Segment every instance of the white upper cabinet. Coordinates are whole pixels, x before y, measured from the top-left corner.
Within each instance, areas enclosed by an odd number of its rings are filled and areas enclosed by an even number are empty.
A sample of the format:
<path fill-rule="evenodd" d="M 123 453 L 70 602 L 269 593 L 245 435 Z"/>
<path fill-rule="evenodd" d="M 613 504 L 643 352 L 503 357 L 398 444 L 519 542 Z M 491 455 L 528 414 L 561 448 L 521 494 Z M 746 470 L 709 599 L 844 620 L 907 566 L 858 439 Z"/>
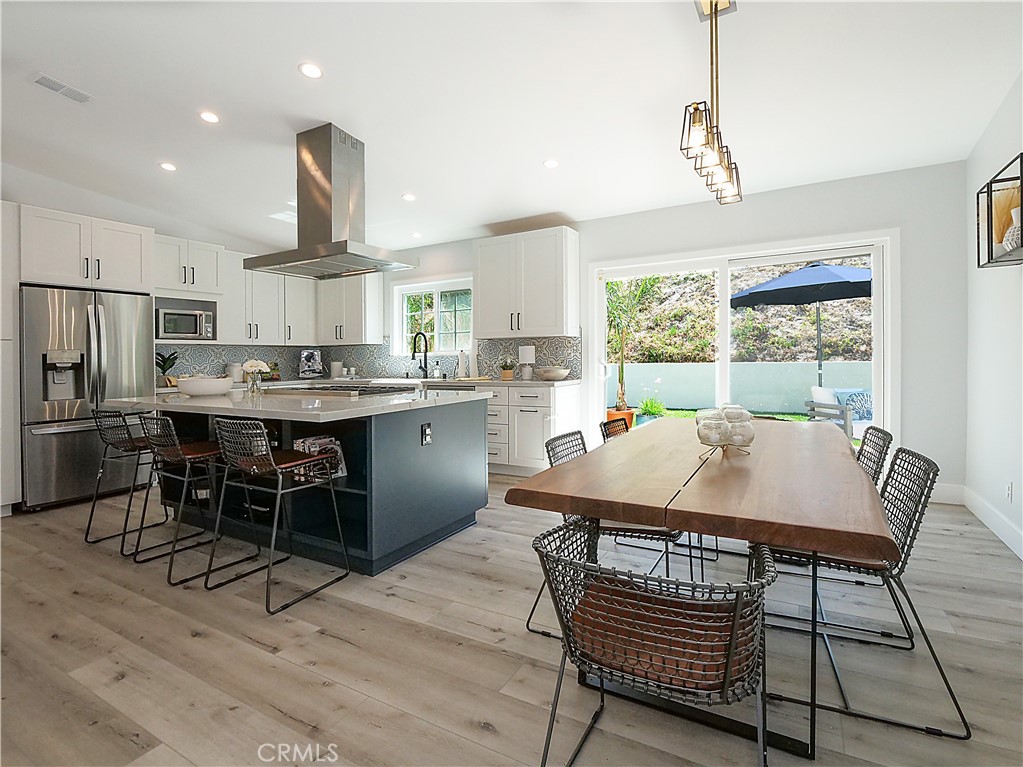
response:
<path fill-rule="evenodd" d="M 383 281 L 381 273 L 363 275 L 317 282 L 318 326 L 318 338 L 321 345 L 381 344 L 383 340 Z"/>
<path fill-rule="evenodd" d="M 154 293 L 161 295 L 178 295 L 183 292 L 219 295 L 225 291 L 222 278 L 222 266 L 225 250 L 223 246 L 161 235 L 156 235 L 153 274 Z"/>
<path fill-rule="evenodd" d="M 22 280 L 40 284 L 144 292 L 149 292 L 149 272 L 154 232 L 148 228 L 22 205 L 21 210 L 21 244 Z"/>
<path fill-rule="evenodd" d="M 479 338 L 506 338 L 544 336 L 577 336 L 579 332 L 579 254 L 578 233 L 566 226 L 478 240 L 473 244 L 476 258 L 474 309 L 474 337 Z"/>
<path fill-rule="evenodd" d="M 245 271 L 246 307 L 246 323 L 249 327 L 250 342 L 262 345 L 283 345 L 285 336 L 284 325 L 284 279 L 281 275 L 255 271 Z"/>
<path fill-rule="evenodd" d="M 284 280 L 285 306 L 285 344 L 296 346 L 314 346 L 318 345 L 317 290 L 317 280 L 285 276 Z"/>
<path fill-rule="evenodd" d="M 222 255 L 223 260 L 221 274 L 224 286 L 223 295 L 217 298 L 217 343 L 237 345 L 284 345 L 286 334 L 284 318 L 285 306 L 284 278 L 280 275 L 243 270 L 243 262 L 247 255 L 226 250 Z"/>
<path fill-rule="evenodd" d="M 93 269 L 92 276 L 92 288 L 107 289 L 149 293 L 150 289 L 149 269 L 155 230 L 142 227 L 97 219 L 93 219 L 91 232 Z"/>

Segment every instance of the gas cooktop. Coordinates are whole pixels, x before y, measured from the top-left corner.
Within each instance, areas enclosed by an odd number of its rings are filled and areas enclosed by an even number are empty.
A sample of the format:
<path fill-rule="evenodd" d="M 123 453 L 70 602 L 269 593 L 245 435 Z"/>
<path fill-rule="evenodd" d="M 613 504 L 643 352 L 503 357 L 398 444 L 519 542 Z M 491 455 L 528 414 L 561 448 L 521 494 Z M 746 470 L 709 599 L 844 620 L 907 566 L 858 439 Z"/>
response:
<path fill-rule="evenodd" d="M 377 385 L 343 384 L 333 384 L 329 385 L 318 385 L 309 388 L 316 392 L 342 392 L 347 393 L 351 392 L 366 396 L 373 395 L 405 393 L 415 392 L 417 387 L 409 386 L 395 385 L 391 386 Z"/>

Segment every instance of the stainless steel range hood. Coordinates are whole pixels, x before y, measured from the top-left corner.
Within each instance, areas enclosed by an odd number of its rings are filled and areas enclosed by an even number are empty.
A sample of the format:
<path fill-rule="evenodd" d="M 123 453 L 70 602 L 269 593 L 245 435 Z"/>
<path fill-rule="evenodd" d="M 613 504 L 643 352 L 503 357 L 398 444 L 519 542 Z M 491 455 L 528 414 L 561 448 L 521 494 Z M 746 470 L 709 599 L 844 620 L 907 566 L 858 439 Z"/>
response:
<path fill-rule="evenodd" d="M 418 266 L 418 259 L 404 257 L 398 260 L 388 251 L 364 243 L 365 235 L 365 144 L 332 124 L 328 123 L 297 134 L 297 188 L 298 248 L 244 259 L 244 268 L 306 278 L 324 280 L 375 272 L 404 270 Z"/>

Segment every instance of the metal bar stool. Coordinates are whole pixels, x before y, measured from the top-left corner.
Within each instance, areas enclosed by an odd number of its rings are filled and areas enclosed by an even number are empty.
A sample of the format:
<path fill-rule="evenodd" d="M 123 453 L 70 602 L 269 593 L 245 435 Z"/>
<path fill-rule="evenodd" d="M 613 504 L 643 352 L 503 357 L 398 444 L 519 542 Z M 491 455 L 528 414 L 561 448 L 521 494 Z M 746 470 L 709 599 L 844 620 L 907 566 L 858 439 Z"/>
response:
<path fill-rule="evenodd" d="M 129 531 L 128 527 L 139 470 L 142 465 L 148 465 L 150 469 L 149 479 L 151 482 L 152 456 L 144 436 L 132 435 L 124 411 L 93 409 L 93 417 L 100 437 L 104 444 L 104 449 L 99 466 L 91 507 L 85 531 L 84 539 L 87 544 L 93 544 L 120 537 L 120 555 L 126 557 L 132 554 L 125 550 L 125 540 L 128 534 L 137 532 L 136 528 Z M 128 496 L 122 528 L 120 532 L 94 538 L 90 536 L 105 466 L 108 461 L 131 460 L 135 461 L 134 473 Z M 170 520 L 165 508 L 165 517 L 162 521 L 152 523 L 146 527 L 156 527 Z M 148 457 L 147 461 L 143 464 L 144 457 Z"/>
<path fill-rule="evenodd" d="M 342 531 L 332 475 L 337 459 L 330 455 L 314 455 L 295 450 L 271 450 L 265 426 L 260 420 L 215 418 L 215 424 L 221 451 L 227 465 L 219 501 L 214 533 L 204 585 L 207 590 L 212 590 L 266 569 L 265 609 L 267 613 L 273 615 L 335 584 L 348 576 L 351 571 Z M 322 485 L 329 488 L 344 566 L 344 572 L 276 607 L 271 602 L 273 567 L 292 557 L 290 513 L 284 501 L 286 495 Z M 275 494 L 269 556 L 266 563 L 211 585 L 210 575 L 223 567 L 213 568 L 223 513 L 224 500 L 229 486 L 240 487 L 244 489 L 250 524 L 254 527 L 250 491 Z M 274 560 L 280 522 L 288 532 L 288 555 Z M 239 477 L 234 480 L 230 479 L 232 471 Z M 285 480 L 289 481 L 290 487 L 285 487 Z"/>
<path fill-rule="evenodd" d="M 154 457 L 153 473 L 162 478 L 182 482 L 181 493 L 177 506 L 176 522 L 172 539 L 142 547 L 142 527 L 138 529 L 132 561 L 142 563 L 169 556 L 167 579 L 169 585 L 176 586 L 204 576 L 205 568 L 194 574 L 175 580 L 173 576 L 175 553 L 211 544 L 213 539 L 209 538 L 178 548 L 179 543 L 202 537 L 208 530 L 201 500 L 198 494 L 198 484 L 205 480 L 209 493 L 209 510 L 212 515 L 216 501 L 216 460 L 220 455 L 219 445 L 208 441 L 199 441 L 182 444 L 177 435 L 173 422 L 167 417 L 142 415 L 139 419 L 148 445 Z M 184 503 L 188 496 L 191 483 L 200 517 L 201 530 L 181 537 L 180 530 Z M 144 523 L 151 485 L 147 488 L 142 521 Z M 143 558 L 138 555 L 158 550 L 158 554 Z M 179 473 L 184 467 L 184 474 Z"/>

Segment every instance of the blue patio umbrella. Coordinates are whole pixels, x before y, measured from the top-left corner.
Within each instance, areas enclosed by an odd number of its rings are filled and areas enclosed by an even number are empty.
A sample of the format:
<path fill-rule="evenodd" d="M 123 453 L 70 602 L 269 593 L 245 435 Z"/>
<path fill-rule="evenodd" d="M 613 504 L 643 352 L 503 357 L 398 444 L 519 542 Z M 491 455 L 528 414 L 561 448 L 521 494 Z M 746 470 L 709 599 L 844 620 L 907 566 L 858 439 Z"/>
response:
<path fill-rule="evenodd" d="M 730 299 L 731 308 L 753 307 L 763 305 L 798 305 L 816 303 L 818 386 L 823 386 L 823 357 L 820 315 L 820 302 L 871 296 L 871 269 L 832 265 L 816 262 L 735 294 Z"/>

